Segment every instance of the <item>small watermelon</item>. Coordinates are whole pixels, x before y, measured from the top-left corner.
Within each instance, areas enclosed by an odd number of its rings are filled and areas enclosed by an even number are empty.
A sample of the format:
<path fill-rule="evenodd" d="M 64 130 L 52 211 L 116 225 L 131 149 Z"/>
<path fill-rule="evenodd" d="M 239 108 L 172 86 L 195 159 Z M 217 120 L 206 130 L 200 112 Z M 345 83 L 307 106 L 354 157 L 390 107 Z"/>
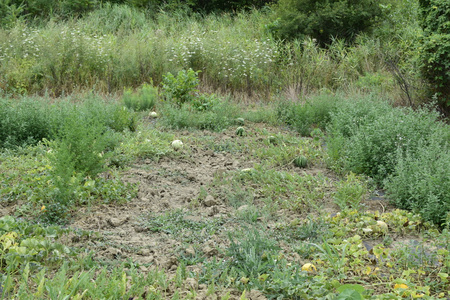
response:
<path fill-rule="evenodd" d="M 308 164 L 308 161 L 306 157 L 304 156 L 300 156 L 294 159 L 294 165 L 297 167 L 302 168 L 306 168 Z"/>
<path fill-rule="evenodd" d="M 236 135 L 239 136 L 243 136 L 245 133 L 245 129 L 242 127 L 238 127 L 236 130 Z"/>

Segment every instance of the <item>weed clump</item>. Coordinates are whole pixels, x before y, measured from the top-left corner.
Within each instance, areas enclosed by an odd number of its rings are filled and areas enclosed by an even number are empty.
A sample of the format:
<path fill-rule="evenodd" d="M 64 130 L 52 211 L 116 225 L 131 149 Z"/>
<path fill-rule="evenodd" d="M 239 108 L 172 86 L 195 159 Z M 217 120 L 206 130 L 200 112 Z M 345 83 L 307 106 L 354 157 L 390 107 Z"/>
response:
<path fill-rule="evenodd" d="M 123 101 L 126 107 L 135 111 L 143 111 L 153 109 L 155 105 L 158 98 L 158 92 L 157 88 L 151 85 L 145 84 L 134 94 L 131 89 L 126 89 L 123 96 Z"/>

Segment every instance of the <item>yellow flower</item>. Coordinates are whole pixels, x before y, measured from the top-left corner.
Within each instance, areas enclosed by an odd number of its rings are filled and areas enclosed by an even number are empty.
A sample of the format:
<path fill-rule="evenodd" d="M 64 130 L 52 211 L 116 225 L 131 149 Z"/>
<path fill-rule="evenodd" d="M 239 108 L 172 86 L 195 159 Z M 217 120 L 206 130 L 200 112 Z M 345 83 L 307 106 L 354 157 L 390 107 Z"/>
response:
<path fill-rule="evenodd" d="M 46 206 L 44 204 L 41 208 L 41 211 L 45 211 L 46 210 Z"/>

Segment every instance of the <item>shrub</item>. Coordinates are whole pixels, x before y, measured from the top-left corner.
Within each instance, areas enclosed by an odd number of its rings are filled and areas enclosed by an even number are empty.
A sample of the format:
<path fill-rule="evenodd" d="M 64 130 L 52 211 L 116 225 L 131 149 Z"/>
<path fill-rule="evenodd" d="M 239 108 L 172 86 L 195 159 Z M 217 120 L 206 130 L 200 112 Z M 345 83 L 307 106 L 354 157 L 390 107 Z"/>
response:
<path fill-rule="evenodd" d="M 112 116 L 107 124 L 110 128 L 117 132 L 121 132 L 127 129 L 134 132 L 136 129 L 138 120 L 136 114 L 129 110 L 125 107 L 115 106 L 112 110 Z"/>
<path fill-rule="evenodd" d="M 379 101 L 359 100 L 342 102 L 332 115 L 328 131 L 327 143 L 329 155 L 339 169 L 361 173 L 371 176 L 381 187 L 386 188 L 391 199 L 398 207 L 415 211 L 420 213 L 424 219 L 440 224 L 444 223 L 446 217 L 450 210 L 449 196 L 449 155 L 450 133 L 449 126 L 439 122 L 439 113 L 425 109 L 418 110 L 393 108 L 387 103 Z"/>
<path fill-rule="evenodd" d="M 35 144 L 44 138 L 50 138 L 52 135 L 52 118 L 54 110 L 50 106 L 48 102 L 29 98 L 22 98 L 15 102 L 5 99 L 0 99 L 0 148 L 12 148 Z"/>
<path fill-rule="evenodd" d="M 61 10 L 63 14 L 68 15 L 80 15 L 95 8 L 99 3 L 97 0 L 65 0 L 61 2 Z"/>
<path fill-rule="evenodd" d="M 144 84 L 141 89 L 140 89 L 134 94 L 131 89 L 126 89 L 123 96 L 123 100 L 127 108 L 132 109 L 135 111 L 140 111 L 149 110 L 154 107 L 158 97 L 158 92 L 157 88 L 152 86 L 148 84 Z"/>
<path fill-rule="evenodd" d="M 275 7 L 276 16 L 278 19 L 270 26 L 276 35 L 284 39 L 303 39 L 307 36 L 317 39 L 320 45 L 330 44 L 333 38 L 340 38 L 351 42 L 359 32 L 368 31 L 383 14 L 378 2 L 369 0 L 322 0 L 318 1 L 314 0 L 280 0 Z"/>
<path fill-rule="evenodd" d="M 66 117 L 58 134 L 59 138 L 56 141 L 55 168 L 61 168 L 61 172 L 70 168 L 77 172 L 93 177 L 104 170 L 104 159 L 103 155 L 112 139 L 112 132 L 107 130 L 106 126 L 97 119 L 87 118 L 74 110 Z M 72 164 L 71 167 L 67 164 Z"/>
<path fill-rule="evenodd" d="M 427 140 L 439 127 L 436 123 L 439 117 L 438 113 L 425 110 L 413 111 L 409 109 L 402 109 L 392 108 L 389 104 L 381 102 L 377 103 L 373 101 L 361 100 L 356 102 L 349 102 L 341 103 L 336 112 L 332 114 L 332 120 L 328 128 L 330 144 L 329 149 L 330 156 L 335 159 L 341 160 L 342 166 L 345 170 L 357 173 L 363 173 L 371 177 L 381 184 L 386 177 L 394 171 L 398 159 L 396 155 L 398 149 L 407 149 L 413 153 L 417 150 L 419 140 Z"/>
<path fill-rule="evenodd" d="M 450 215 L 450 177 L 449 173 L 450 167 L 450 150 L 449 127 L 445 126 L 441 132 L 437 132 L 429 139 L 421 139 L 415 152 L 410 149 L 398 149 L 396 154 L 397 158 L 397 163 L 393 172 L 385 181 L 385 186 L 390 199 L 398 207 L 404 209 L 412 210 L 421 214 L 424 219 L 442 225 Z M 445 131 L 447 131 L 447 139 L 445 139 Z"/>
<path fill-rule="evenodd" d="M 440 104 L 448 111 L 450 108 L 450 21 L 450 2 L 446 0 L 420 0 L 421 18 L 421 25 L 424 31 L 424 36 L 422 46 L 422 50 L 420 56 L 422 64 L 422 73 L 431 85 L 431 90 L 437 97 Z"/>
<path fill-rule="evenodd" d="M 19 3 L 18 4 L 10 3 L 9 2 L 11 1 L 2 1 L 0 4 L 0 27 L 8 27 L 13 26 L 16 21 L 21 18 L 21 16 L 24 10 L 24 5 Z"/>

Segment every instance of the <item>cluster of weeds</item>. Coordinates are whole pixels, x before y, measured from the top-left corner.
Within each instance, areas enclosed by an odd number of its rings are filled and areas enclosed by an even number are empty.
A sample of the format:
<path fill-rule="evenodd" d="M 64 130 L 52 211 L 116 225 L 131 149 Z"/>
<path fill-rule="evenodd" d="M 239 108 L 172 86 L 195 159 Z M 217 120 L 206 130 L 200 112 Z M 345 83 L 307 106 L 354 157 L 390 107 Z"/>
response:
<path fill-rule="evenodd" d="M 31 268 L 35 271 L 43 267 L 51 268 L 60 265 L 64 260 L 69 259 L 77 253 L 74 250 L 62 244 L 54 241 L 69 231 L 56 226 L 44 227 L 40 225 L 33 225 L 21 220 L 16 219 L 10 216 L 0 217 L 0 242 L 2 246 L 0 253 L 0 268 L 3 273 L 8 273 L 13 274 L 20 269 Z"/>
<path fill-rule="evenodd" d="M 40 135 L 33 131 L 26 130 L 26 122 L 22 125 L 17 123 L 18 115 L 14 110 L 4 110 L 6 120 L 2 124 L 10 129 L 10 134 L 16 134 L 16 143 L 13 145 L 11 138 L 6 137 L 3 146 L 15 146 L 14 150 L 3 149 L 2 153 L 3 159 L 0 175 L 4 182 L 1 186 L 2 195 L 9 202 L 23 201 L 23 205 L 15 211 L 19 214 L 37 217 L 42 221 L 50 223 L 61 223 L 66 221 L 74 205 L 87 205 L 100 202 L 125 202 L 136 195 L 135 187 L 120 181 L 118 172 L 112 171 L 107 175 L 112 180 L 106 180 L 104 174 L 114 163 L 114 157 L 120 142 L 135 129 L 136 118 L 134 113 L 123 107 L 114 103 L 108 103 L 96 96 L 91 96 L 75 104 L 69 97 L 54 104 L 40 98 L 34 99 L 24 98 L 18 100 L 16 106 L 28 114 L 30 121 L 41 118 L 42 109 L 46 109 L 46 122 L 32 124 L 46 134 Z M 31 101 L 43 105 L 41 110 L 35 109 L 35 105 L 28 105 Z M 136 157 L 135 153 L 127 153 L 129 160 Z M 32 144 L 23 148 L 17 147 L 23 144 Z M 25 130 L 19 131 L 25 125 Z"/>
<path fill-rule="evenodd" d="M 310 164 L 308 165 L 319 164 L 323 160 L 326 154 L 323 150 L 320 139 L 310 139 L 300 138 L 291 134 L 279 133 L 271 135 L 268 131 L 263 129 L 260 134 L 264 137 L 257 142 L 257 145 L 254 145 L 255 150 L 253 155 L 260 160 L 262 164 L 266 164 L 273 167 L 293 165 L 294 159 L 300 156 L 305 156 Z"/>
<path fill-rule="evenodd" d="M 247 290 L 256 289 L 261 291 L 268 297 L 279 297 L 299 299 L 306 297 L 313 297 L 316 299 L 321 299 L 326 295 L 330 295 L 334 294 L 332 285 L 319 277 L 313 276 L 313 274 L 301 270 L 301 266 L 291 264 L 280 251 L 281 249 L 274 240 L 271 239 L 257 229 L 252 229 L 250 235 L 247 235 L 247 231 L 233 234 L 229 234 L 230 245 L 224 253 L 226 259 L 219 261 L 214 259 L 203 263 L 203 270 L 198 281 L 208 283 L 214 283 L 228 287 L 233 287 L 243 291 Z"/>
<path fill-rule="evenodd" d="M 138 158 L 143 159 L 157 159 L 163 156 L 173 153 L 173 149 L 170 145 L 174 139 L 174 135 L 170 133 L 160 131 L 140 123 L 135 132 L 128 132 L 124 133 L 122 141 L 115 149 L 113 153 L 107 162 L 111 167 L 121 168 L 128 165 Z"/>
<path fill-rule="evenodd" d="M 208 95 L 204 94 L 199 94 L 198 87 L 199 82 L 198 73 L 190 69 L 187 71 L 180 71 L 176 77 L 169 73 L 164 77 L 162 94 L 166 101 L 160 104 L 160 109 L 163 115 L 162 124 L 168 127 L 178 129 L 194 128 L 204 130 L 220 131 L 225 129 L 231 125 L 237 114 L 237 107 L 228 100 L 220 98 L 213 94 Z"/>
<path fill-rule="evenodd" d="M 301 212 L 308 211 L 312 209 L 318 209 L 320 206 L 320 201 L 324 199 L 328 192 L 327 187 L 328 186 L 327 179 L 323 175 L 315 176 L 306 174 L 302 175 L 296 173 L 292 173 L 284 171 L 279 171 L 272 169 L 268 169 L 261 166 L 257 166 L 249 170 L 235 172 L 229 175 L 228 180 L 239 182 L 243 186 L 259 194 L 260 198 L 267 199 L 267 201 L 278 203 L 281 207 L 290 209 Z"/>
<path fill-rule="evenodd" d="M 161 232 L 181 239 L 186 242 L 195 243 L 199 243 L 207 240 L 212 236 L 220 232 L 226 221 L 223 219 L 218 218 L 210 221 L 195 221 L 189 218 L 188 215 L 181 210 L 174 211 L 159 215 L 150 214 L 150 215 L 141 217 L 140 223 L 143 228 L 150 232 L 157 233 Z"/>
<path fill-rule="evenodd" d="M 345 177 L 347 178 L 336 183 L 336 190 L 333 195 L 334 201 L 342 211 L 349 208 L 358 210 L 360 207 L 362 199 L 363 201 L 367 197 L 369 190 L 367 181 L 351 172 Z"/>
<path fill-rule="evenodd" d="M 331 118 L 331 114 L 336 108 L 342 100 L 338 97 L 325 93 L 323 93 L 298 103 L 292 102 L 282 101 L 278 104 L 277 113 L 278 118 L 297 131 L 303 136 L 310 136 L 312 130 L 316 128 L 325 129 Z"/>
<path fill-rule="evenodd" d="M 17 215 L 37 218 L 42 221 L 49 223 L 63 223 L 67 221 L 68 215 L 75 205 L 91 205 L 97 203 L 122 203 L 131 200 L 137 193 L 136 185 L 127 184 L 122 181 L 118 172 L 113 170 L 109 171 L 108 179 L 99 175 L 95 178 L 89 177 L 82 177 L 76 173 L 71 174 L 67 179 L 66 186 L 61 186 L 62 182 L 55 181 L 54 168 L 51 164 L 51 153 L 46 152 L 51 150 L 41 144 L 35 147 L 28 146 L 22 153 L 16 152 L 7 154 L 3 152 L 3 161 L 0 166 L 2 183 L 0 189 L 2 200 L 11 204 L 22 203 L 16 210 Z M 61 197 L 66 193 L 67 198 Z"/>
<path fill-rule="evenodd" d="M 282 239 L 294 243 L 306 241 L 313 242 L 320 242 L 324 238 L 329 235 L 328 227 L 328 223 L 322 218 L 314 219 L 310 215 L 307 219 L 303 220 L 297 219 L 293 221 L 288 224 L 277 223 L 274 234 L 278 239 Z"/>
<path fill-rule="evenodd" d="M 153 109 L 158 99 L 158 89 L 153 86 L 148 84 L 144 84 L 138 91 L 134 93 L 131 89 L 125 89 L 122 99 L 126 107 L 135 111 L 143 111 Z"/>
<path fill-rule="evenodd" d="M 236 116 L 237 112 L 236 108 L 234 107 L 232 103 L 225 100 L 218 100 L 214 106 L 205 111 L 200 111 L 191 108 L 191 105 L 185 104 L 179 107 L 171 103 L 165 103 L 161 104 L 162 117 L 161 120 L 163 126 L 175 129 L 186 129 L 191 128 L 203 130 L 220 131 L 229 127 L 233 122 Z"/>

